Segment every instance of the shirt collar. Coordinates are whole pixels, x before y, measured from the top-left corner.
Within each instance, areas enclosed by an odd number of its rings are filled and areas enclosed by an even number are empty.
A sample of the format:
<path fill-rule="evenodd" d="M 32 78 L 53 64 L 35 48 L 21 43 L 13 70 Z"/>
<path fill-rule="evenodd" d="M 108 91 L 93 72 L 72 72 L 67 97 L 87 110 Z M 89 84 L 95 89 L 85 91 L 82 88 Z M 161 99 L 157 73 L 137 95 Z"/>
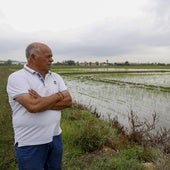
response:
<path fill-rule="evenodd" d="M 37 73 L 39 72 L 37 72 L 29 67 L 28 68 L 27 64 L 25 64 L 24 67 L 25 70 L 33 74 Z M 51 74 L 51 71 L 48 71 L 47 74 Z"/>

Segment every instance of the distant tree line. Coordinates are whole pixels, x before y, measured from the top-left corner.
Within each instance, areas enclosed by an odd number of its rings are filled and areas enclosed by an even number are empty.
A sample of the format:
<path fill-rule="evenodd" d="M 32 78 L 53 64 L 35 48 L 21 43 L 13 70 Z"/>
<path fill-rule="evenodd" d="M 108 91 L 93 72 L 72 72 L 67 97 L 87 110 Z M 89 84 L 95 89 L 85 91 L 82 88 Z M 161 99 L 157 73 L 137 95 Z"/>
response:
<path fill-rule="evenodd" d="M 166 65 L 170 65 L 170 64 L 160 63 L 131 63 L 128 61 L 122 62 L 118 62 L 112 63 L 108 62 L 108 60 L 105 61 L 107 62 L 98 62 L 100 61 L 92 62 L 88 62 L 86 61 L 82 62 L 71 60 L 65 60 L 65 61 L 53 63 L 55 65 L 59 65 L 63 66 L 61 65 L 68 66 L 121 66 L 136 65 L 158 65 L 162 66 Z M 23 62 L 15 61 L 8 59 L 10 60 L 4 61 L 0 60 L 0 65 L 22 65 L 26 63 L 27 62 Z"/>
<path fill-rule="evenodd" d="M 77 62 L 73 60 L 66 60 L 62 62 L 57 62 L 53 64 L 56 65 L 61 65 L 76 66 L 115 66 L 113 65 L 121 66 L 136 65 L 163 65 L 161 66 L 166 65 L 170 65 L 170 64 L 160 63 L 131 63 L 127 61 L 123 62 L 121 62 L 109 63 L 108 61 L 104 62 L 99 63 L 101 62 L 98 61 L 94 62 L 81 62 L 77 61 Z"/>

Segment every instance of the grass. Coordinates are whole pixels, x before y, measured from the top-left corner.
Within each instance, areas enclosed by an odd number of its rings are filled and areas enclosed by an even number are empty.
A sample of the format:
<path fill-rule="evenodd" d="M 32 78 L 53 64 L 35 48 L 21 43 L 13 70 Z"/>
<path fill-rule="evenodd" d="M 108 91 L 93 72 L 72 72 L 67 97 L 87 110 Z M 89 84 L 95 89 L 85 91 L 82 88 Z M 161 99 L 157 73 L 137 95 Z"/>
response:
<path fill-rule="evenodd" d="M 8 101 L 8 99 L 6 91 L 7 76 L 9 75 L 10 71 L 8 67 L 0 66 L 0 137 L 0 169 L 4 170 L 8 169 L 10 170 L 14 170 L 16 166 L 15 156 L 13 148 L 13 142 L 14 144 L 13 135 L 13 131 L 11 121 L 11 110 Z"/>
<path fill-rule="evenodd" d="M 62 117 L 61 126 L 63 130 L 64 153 L 63 158 L 63 169 L 66 170 L 146 170 L 150 170 L 154 169 L 159 170 L 168 170 L 170 166 L 170 159 L 169 155 L 162 152 L 157 146 L 151 147 L 143 146 L 129 140 L 123 132 L 112 126 L 110 126 L 108 122 L 105 122 L 99 119 L 95 113 L 94 114 L 90 113 L 87 109 L 81 106 L 74 105 L 72 108 L 65 109 L 62 113 Z M 9 67 L 5 66 L 0 66 L 0 134 L 0 169 L 5 170 L 17 170 L 17 165 L 13 144 L 13 132 L 11 120 L 11 110 L 8 101 L 6 90 L 7 77 L 11 72 L 18 68 Z"/>
<path fill-rule="evenodd" d="M 73 170 L 77 170 L 81 169 L 88 170 L 108 170 L 112 169 L 119 170 L 119 169 L 123 170 L 132 169 L 136 170 L 159 169 L 159 170 L 163 169 L 168 170 L 170 163 L 169 156 L 154 147 L 140 145 L 131 140 L 129 140 L 127 136 L 116 128 L 114 128 L 107 123 L 109 122 L 104 122 L 97 118 L 96 119 L 96 114 L 91 113 L 81 107 L 74 105 L 73 107 L 65 110 L 62 115 L 62 124 L 63 134 L 65 149 L 64 154 L 63 165 L 64 169 Z"/>

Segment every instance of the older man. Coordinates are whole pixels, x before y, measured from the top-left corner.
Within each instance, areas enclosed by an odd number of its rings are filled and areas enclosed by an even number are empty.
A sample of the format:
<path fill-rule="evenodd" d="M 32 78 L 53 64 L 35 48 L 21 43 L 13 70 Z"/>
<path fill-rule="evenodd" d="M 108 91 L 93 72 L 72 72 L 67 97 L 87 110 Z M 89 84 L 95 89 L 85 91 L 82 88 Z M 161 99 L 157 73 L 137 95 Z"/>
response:
<path fill-rule="evenodd" d="M 15 145 L 16 153 L 18 164 L 20 170 L 57 170 L 62 169 L 62 139 L 61 135 L 62 131 L 60 127 L 61 111 L 63 109 L 72 106 L 72 101 L 71 97 L 63 80 L 60 75 L 57 74 L 50 71 L 51 66 L 53 61 L 51 49 L 45 44 L 37 42 L 29 44 L 26 49 L 26 53 L 27 63 L 24 68 L 11 74 L 8 79 L 7 90 L 9 98 L 9 102 L 11 106 L 13 114 L 12 117 L 14 131 L 15 137 Z"/>

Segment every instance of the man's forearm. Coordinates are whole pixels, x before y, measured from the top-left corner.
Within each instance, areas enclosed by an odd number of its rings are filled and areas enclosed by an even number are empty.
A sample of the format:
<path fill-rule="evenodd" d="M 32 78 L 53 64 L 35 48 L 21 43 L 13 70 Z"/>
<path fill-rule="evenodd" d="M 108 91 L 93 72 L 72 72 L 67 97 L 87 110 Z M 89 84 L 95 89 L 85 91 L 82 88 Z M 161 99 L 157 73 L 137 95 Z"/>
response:
<path fill-rule="evenodd" d="M 29 93 L 33 100 L 32 109 L 34 113 L 47 110 L 61 110 L 68 107 L 72 106 L 72 99 L 70 93 L 68 91 L 60 92 L 59 92 L 47 97 L 42 97 L 35 91 L 31 89 L 30 91 L 29 89 Z M 55 97 L 54 99 L 52 98 Z"/>
<path fill-rule="evenodd" d="M 65 97 L 63 99 L 57 102 L 53 105 L 52 105 L 48 108 L 51 110 L 61 110 L 65 108 L 71 107 L 72 105 L 72 99 L 69 93 L 67 92 L 65 93 L 63 93 L 63 97 Z"/>
<path fill-rule="evenodd" d="M 48 110 L 48 108 L 52 107 L 56 103 L 62 100 L 62 96 L 60 94 L 56 93 L 50 96 L 44 97 L 39 96 L 38 98 L 32 97 L 32 99 L 29 106 L 28 106 L 27 110 L 33 113 L 40 112 L 47 110 Z"/>

